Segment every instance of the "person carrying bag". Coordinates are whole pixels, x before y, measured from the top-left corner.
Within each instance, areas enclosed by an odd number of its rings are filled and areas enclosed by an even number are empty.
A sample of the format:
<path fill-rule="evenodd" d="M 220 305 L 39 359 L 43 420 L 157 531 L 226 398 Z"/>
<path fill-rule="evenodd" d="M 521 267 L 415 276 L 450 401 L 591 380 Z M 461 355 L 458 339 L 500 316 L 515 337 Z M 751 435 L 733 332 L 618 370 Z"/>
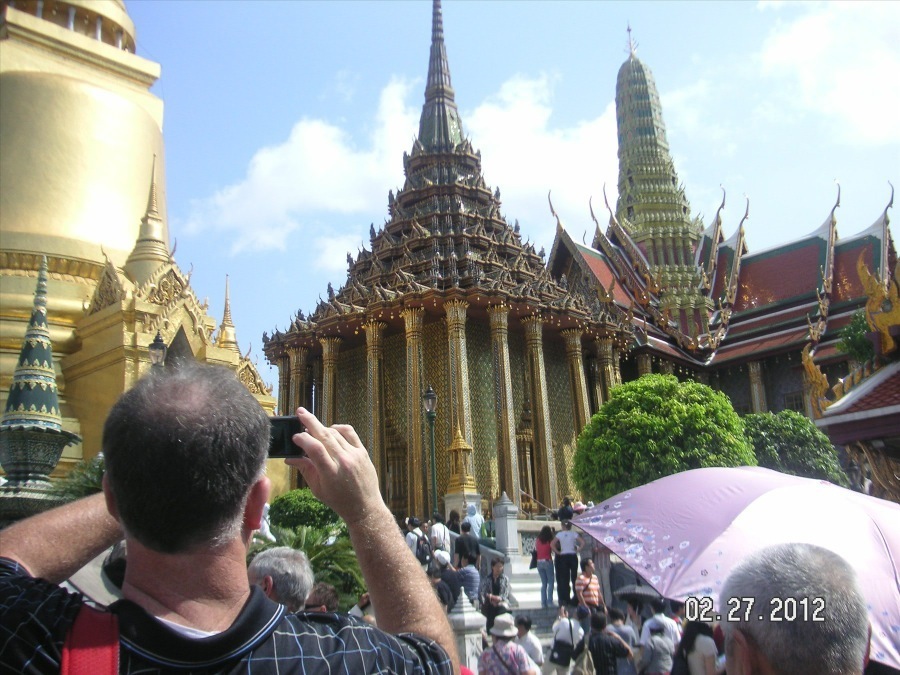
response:
<path fill-rule="evenodd" d="M 555 675 L 568 675 L 572 660 L 576 655 L 576 645 L 581 645 L 584 636 L 584 632 L 581 626 L 569 618 L 565 606 L 559 608 L 559 617 L 553 626 L 554 639 L 551 648 L 547 666 L 543 672 Z"/>

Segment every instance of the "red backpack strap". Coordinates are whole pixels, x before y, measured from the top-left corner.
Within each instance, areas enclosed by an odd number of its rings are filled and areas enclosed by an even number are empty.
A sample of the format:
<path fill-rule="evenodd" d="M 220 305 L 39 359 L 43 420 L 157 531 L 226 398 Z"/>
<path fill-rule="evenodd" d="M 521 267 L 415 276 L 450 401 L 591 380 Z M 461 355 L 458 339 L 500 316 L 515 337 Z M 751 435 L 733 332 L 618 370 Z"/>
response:
<path fill-rule="evenodd" d="M 118 675 L 119 642 L 118 616 L 109 612 L 97 610 L 83 603 L 68 633 L 62 650 L 61 675 Z"/>

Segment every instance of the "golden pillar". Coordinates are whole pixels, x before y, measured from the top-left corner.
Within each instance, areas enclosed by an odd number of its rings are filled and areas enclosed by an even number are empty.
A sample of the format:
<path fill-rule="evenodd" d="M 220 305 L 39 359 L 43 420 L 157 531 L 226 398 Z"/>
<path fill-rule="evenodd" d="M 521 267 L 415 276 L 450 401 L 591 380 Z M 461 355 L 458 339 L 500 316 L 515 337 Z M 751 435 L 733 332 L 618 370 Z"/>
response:
<path fill-rule="evenodd" d="M 583 331 L 576 329 L 568 329 L 561 332 L 565 342 L 565 348 L 568 362 L 573 401 L 575 430 L 576 434 L 580 434 L 587 424 L 590 418 L 590 411 L 585 373 L 582 355 L 581 339 Z"/>
<path fill-rule="evenodd" d="M 280 358 L 278 368 L 279 374 L 278 410 L 280 415 L 290 415 L 295 412 L 291 410 L 290 397 L 290 363 L 288 354 L 283 354 Z"/>
<path fill-rule="evenodd" d="M 406 342 L 407 447 L 408 457 L 407 513 L 414 514 L 425 514 L 426 466 L 424 455 L 422 411 L 421 398 L 424 389 L 422 380 L 423 366 L 423 356 L 422 333 L 424 311 L 423 307 L 408 307 L 400 312 L 405 322 Z M 438 504 L 433 504 L 432 508 L 439 511 Z"/>
<path fill-rule="evenodd" d="M 637 355 L 637 363 L 639 376 L 647 374 L 652 374 L 652 358 L 650 354 L 646 353 L 641 353 Z"/>
<path fill-rule="evenodd" d="M 767 406 L 765 389 L 765 385 L 762 372 L 762 363 L 758 361 L 748 362 L 751 391 L 751 404 L 753 413 L 762 413 L 767 412 Z"/>
<path fill-rule="evenodd" d="M 291 413 L 301 406 L 307 406 L 306 396 L 307 386 L 307 359 L 309 351 L 307 347 L 288 347 L 288 353 L 290 364 L 290 406 Z"/>
<path fill-rule="evenodd" d="M 385 322 L 369 320 L 362 326 L 366 333 L 367 353 L 367 392 L 368 412 L 367 435 L 366 444 L 379 478 L 379 484 L 384 494 L 384 481 L 386 474 L 384 438 L 383 357 L 383 343 L 384 331 L 387 326 Z"/>
<path fill-rule="evenodd" d="M 495 305 L 488 308 L 488 312 L 491 332 L 498 433 L 498 456 L 500 483 L 500 492 L 505 491 L 516 504 L 521 504 L 517 446 L 516 441 L 516 425 L 513 402 L 508 342 L 508 305 Z"/>
<path fill-rule="evenodd" d="M 338 337 L 319 338 L 323 348 L 322 357 L 323 370 L 321 421 L 326 427 L 335 423 L 336 407 L 336 385 L 335 380 L 337 359 L 342 338 Z"/>
<path fill-rule="evenodd" d="M 612 338 L 606 337 L 595 341 L 599 371 L 599 376 L 597 384 L 597 397 L 601 404 L 609 400 L 610 393 L 616 382 L 616 377 L 613 356 L 613 342 Z"/>
<path fill-rule="evenodd" d="M 620 351 L 614 342 L 612 345 L 612 370 L 614 386 L 622 385 Z"/>
<path fill-rule="evenodd" d="M 448 341 L 450 374 L 451 420 L 451 428 L 458 426 L 461 430 L 464 438 L 471 446 L 472 440 L 472 432 L 470 410 L 470 399 L 466 337 L 465 333 L 467 302 L 462 300 L 453 300 L 444 304 L 448 325 Z"/>
<path fill-rule="evenodd" d="M 534 414 L 534 432 L 536 487 L 538 500 L 549 505 L 556 504 L 558 500 L 555 461 L 552 440 L 546 375 L 544 363 L 542 336 L 543 318 L 536 314 L 521 319 L 525 332 L 528 369 L 529 370 Z"/>

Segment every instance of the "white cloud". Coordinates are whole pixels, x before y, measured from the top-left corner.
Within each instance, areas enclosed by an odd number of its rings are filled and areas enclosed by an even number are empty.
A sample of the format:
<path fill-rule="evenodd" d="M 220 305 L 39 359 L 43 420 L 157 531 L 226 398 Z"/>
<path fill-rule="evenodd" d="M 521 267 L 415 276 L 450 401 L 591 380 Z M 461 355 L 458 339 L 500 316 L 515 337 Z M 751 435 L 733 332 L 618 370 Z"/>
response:
<path fill-rule="evenodd" d="M 208 198 L 194 201 L 186 227 L 189 234 L 211 229 L 228 232 L 233 238 L 232 253 L 249 250 L 284 249 L 289 233 L 309 227 L 314 217 L 326 213 L 351 214 L 371 214 L 372 203 L 386 202 L 387 189 L 403 176 L 397 148 L 410 146 L 419 111 L 405 105 L 412 82 L 394 79 L 382 90 L 370 146 L 360 149 L 345 130 L 326 120 L 304 118 L 294 126 L 288 139 L 281 144 L 260 149 L 252 158 L 243 181 L 225 188 Z"/>
<path fill-rule="evenodd" d="M 215 230 L 232 239 L 231 251 L 286 249 L 290 234 L 305 236 L 315 269 L 335 274 L 346 270 L 346 251 L 355 252 L 363 238 L 368 239 L 368 223 L 374 221 L 377 227 L 386 213 L 387 190 L 402 185 L 402 152 L 410 148 L 417 129 L 419 107 L 409 105 L 413 82 L 393 79 L 384 87 L 368 138 L 360 140 L 361 148 L 345 129 L 328 120 L 302 118 L 284 143 L 259 150 L 250 162 L 244 180 L 223 189 L 206 199 L 193 202 L 188 232 Z M 613 103 L 599 116 L 562 129 L 552 127 L 552 81 L 546 76 L 531 78 L 516 76 L 502 85 L 499 92 L 463 116 L 464 128 L 485 158 L 485 180 L 493 187 L 500 187 L 504 213 L 510 221 L 520 219 L 524 235 L 549 251 L 555 228 L 546 200 L 547 190 L 552 190 L 555 209 L 578 241 L 585 229 L 589 241 L 593 233 L 587 202 L 593 194 L 595 211 L 601 224 L 607 221 L 602 202 L 602 186 L 605 181 L 611 204 L 615 205 L 617 173 L 615 115 Z"/>
<path fill-rule="evenodd" d="M 833 132 L 846 142 L 874 144 L 900 141 L 900 126 L 895 122 L 900 108 L 900 88 L 897 84 L 900 73 L 900 2 L 857 2 L 800 5 L 806 10 L 797 18 L 777 24 L 763 44 L 758 59 L 764 76 L 786 82 L 788 88 L 780 97 L 784 106 L 794 106 L 823 115 L 830 120 Z"/>
<path fill-rule="evenodd" d="M 500 189 L 504 213 L 511 222 L 519 218 L 525 236 L 549 250 L 554 234 L 555 222 L 550 213 L 546 195 L 551 190 L 554 208 L 574 238 L 580 241 L 583 230 L 587 230 L 587 240 L 592 239 L 594 226 L 589 217 L 588 200 L 593 195 L 594 210 L 602 226 L 607 222 L 602 199 L 602 188 L 605 181 L 611 205 L 615 205 L 618 172 L 615 111 L 613 102 L 598 117 L 581 121 L 568 128 L 555 128 L 552 124 L 552 80 L 548 75 L 535 78 L 516 76 L 504 83 L 499 91 L 466 116 L 466 127 L 474 145 L 481 149 L 484 159 L 485 180 L 491 185 Z"/>

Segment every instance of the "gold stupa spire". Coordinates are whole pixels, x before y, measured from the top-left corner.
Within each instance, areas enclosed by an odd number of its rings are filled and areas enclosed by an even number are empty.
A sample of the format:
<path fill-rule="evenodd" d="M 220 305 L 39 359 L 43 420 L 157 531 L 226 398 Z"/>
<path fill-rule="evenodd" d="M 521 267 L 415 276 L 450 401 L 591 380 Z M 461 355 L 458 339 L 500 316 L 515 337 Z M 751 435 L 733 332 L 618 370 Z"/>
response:
<path fill-rule="evenodd" d="M 238 354 L 240 353 L 237 342 L 235 326 L 232 319 L 230 304 L 230 297 L 229 278 L 227 274 L 226 276 L 225 302 L 223 319 L 218 332 L 216 343 L 217 347 L 231 350 Z"/>
<path fill-rule="evenodd" d="M 150 187 L 146 212 L 142 219 L 137 241 L 123 268 L 128 277 L 138 286 L 143 285 L 161 265 L 168 264 L 170 258 L 166 243 L 166 229 L 159 211 L 156 178 L 156 155 L 154 155 L 151 173 Z"/>

